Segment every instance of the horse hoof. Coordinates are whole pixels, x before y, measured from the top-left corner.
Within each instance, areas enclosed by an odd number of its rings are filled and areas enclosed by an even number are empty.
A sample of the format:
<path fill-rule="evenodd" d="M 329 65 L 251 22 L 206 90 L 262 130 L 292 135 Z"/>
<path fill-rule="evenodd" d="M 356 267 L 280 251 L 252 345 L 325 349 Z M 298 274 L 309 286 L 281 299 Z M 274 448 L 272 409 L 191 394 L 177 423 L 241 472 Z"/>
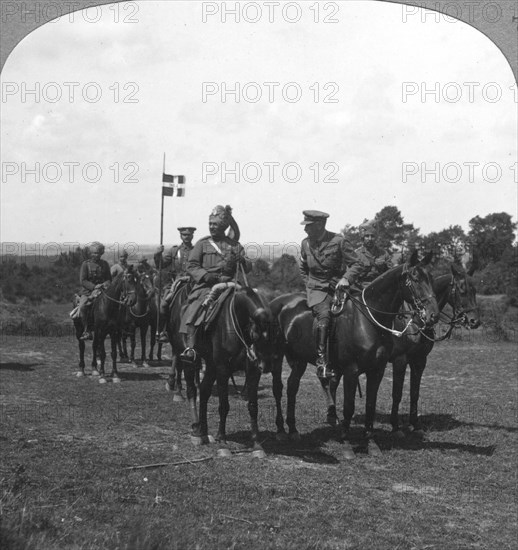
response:
<path fill-rule="evenodd" d="M 344 442 L 344 448 L 343 455 L 344 459 L 348 460 L 352 460 L 356 458 L 356 456 L 349 442 Z"/>
<path fill-rule="evenodd" d="M 171 391 L 171 386 L 169 382 L 166 382 L 165 384 L 165 388 L 167 392 L 171 392 L 172 390 Z"/>
<path fill-rule="evenodd" d="M 130 366 L 134 368 L 139 368 L 139 366 L 135 361 L 131 361 Z"/>
<path fill-rule="evenodd" d="M 230 458 L 232 455 L 231 451 L 227 448 L 221 448 L 217 450 L 217 457 L 220 458 Z"/>
<path fill-rule="evenodd" d="M 99 383 L 102 384 L 106 384 L 107 382 L 107 381 L 104 377 L 100 377 L 99 379 Z"/>
<path fill-rule="evenodd" d="M 81 371 L 77 371 L 75 376 L 79 378 L 85 377 L 85 373 Z"/>
<path fill-rule="evenodd" d="M 182 404 L 185 400 L 185 399 L 181 394 L 175 393 L 173 396 L 173 402 L 182 402 Z"/>
<path fill-rule="evenodd" d="M 405 436 L 404 432 L 400 429 L 396 430 L 395 429 L 392 433 L 392 437 L 393 435 L 394 439 L 401 440 L 405 438 Z"/>
<path fill-rule="evenodd" d="M 293 441 L 298 442 L 301 440 L 301 436 L 300 436 L 299 432 L 294 432 L 289 434 L 289 438 Z"/>
<path fill-rule="evenodd" d="M 276 440 L 279 442 L 287 442 L 289 439 L 288 435 L 284 432 L 280 432 L 276 434 Z"/>
<path fill-rule="evenodd" d="M 142 364 L 142 367 L 145 368 L 150 368 L 150 366 L 148 362 L 146 361 L 145 360 Z"/>
<path fill-rule="evenodd" d="M 191 443 L 195 446 L 201 446 L 204 442 L 202 437 L 198 436 L 192 436 L 191 434 L 190 439 L 191 437 Z"/>
<path fill-rule="evenodd" d="M 368 454 L 374 458 L 378 458 L 382 457 L 382 453 L 377 443 L 372 440 L 369 440 L 368 445 Z"/>
<path fill-rule="evenodd" d="M 208 435 L 207 437 L 206 435 L 206 442 L 209 443 L 215 443 L 216 440 L 215 439 L 212 435 Z"/>
<path fill-rule="evenodd" d="M 118 377 L 113 377 L 112 382 L 115 383 L 121 383 L 121 379 Z"/>
<path fill-rule="evenodd" d="M 257 449 L 251 452 L 253 458 L 262 459 L 266 458 L 267 455 L 263 449 Z"/>
<path fill-rule="evenodd" d="M 95 370 L 92 370 L 91 376 L 96 377 L 100 376 L 100 374 L 98 370 L 94 369 Z"/>
<path fill-rule="evenodd" d="M 338 418 L 335 416 L 328 415 L 326 418 L 326 421 L 328 425 L 332 426 L 336 426 L 338 423 Z"/>

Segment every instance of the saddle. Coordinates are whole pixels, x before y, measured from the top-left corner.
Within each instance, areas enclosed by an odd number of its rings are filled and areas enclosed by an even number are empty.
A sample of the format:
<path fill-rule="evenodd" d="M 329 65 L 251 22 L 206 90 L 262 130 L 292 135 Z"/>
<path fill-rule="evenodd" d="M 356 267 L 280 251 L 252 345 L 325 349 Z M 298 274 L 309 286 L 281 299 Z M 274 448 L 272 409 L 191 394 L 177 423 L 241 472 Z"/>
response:
<path fill-rule="evenodd" d="M 72 304 L 73 308 L 69 315 L 71 319 L 76 319 L 80 317 L 79 305 L 81 299 L 81 295 L 75 293 L 72 300 Z M 102 289 L 94 289 L 88 296 L 85 306 L 87 307 L 90 306 L 99 295 L 102 294 Z"/>

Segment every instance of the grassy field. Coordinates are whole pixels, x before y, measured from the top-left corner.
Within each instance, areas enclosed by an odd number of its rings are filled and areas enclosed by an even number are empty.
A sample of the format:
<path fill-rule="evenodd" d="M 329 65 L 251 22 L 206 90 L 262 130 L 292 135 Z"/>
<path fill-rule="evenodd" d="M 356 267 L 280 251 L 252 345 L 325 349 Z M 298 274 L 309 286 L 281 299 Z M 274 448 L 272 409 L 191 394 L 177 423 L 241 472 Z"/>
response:
<path fill-rule="evenodd" d="M 384 454 L 381 459 L 370 458 L 358 444 L 356 460 L 344 461 L 334 430 L 325 424 L 325 408 L 319 385 L 311 366 L 303 379 L 299 395 L 298 424 L 303 440 L 291 443 L 276 442 L 270 375 L 264 375 L 260 387 L 260 426 L 268 458 L 260 460 L 246 452 L 248 421 L 246 403 L 233 395 L 228 425 L 233 458 L 219 459 L 214 445 L 195 447 L 189 442 L 190 417 L 185 403 L 175 403 L 163 387 L 169 369 L 164 361 L 144 370 L 121 365 L 122 385 L 100 385 L 93 378 L 76 379 L 77 351 L 75 339 L 2 336 L 0 377 L 1 399 L 1 548 L 58 549 L 266 549 L 496 549 L 517 548 L 517 436 L 518 429 L 516 343 L 502 342 L 481 331 L 476 338 L 463 337 L 435 346 L 423 379 L 421 412 L 427 436 L 423 442 L 410 436 L 399 444 L 391 439 L 389 421 L 392 370 L 387 369 L 378 404 L 377 440 Z M 217 398 L 214 394 L 210 404 L 211 429 L 216 432 Z M 362 423 L 364 402 L 358 398 L 356 422 Z M 173 463 L 158 468 L 128 469 L 156 463 Z M 401 410 L 407 411 L 408 396 Z M 245 380 L 237 376 L 238 387 Z"/>

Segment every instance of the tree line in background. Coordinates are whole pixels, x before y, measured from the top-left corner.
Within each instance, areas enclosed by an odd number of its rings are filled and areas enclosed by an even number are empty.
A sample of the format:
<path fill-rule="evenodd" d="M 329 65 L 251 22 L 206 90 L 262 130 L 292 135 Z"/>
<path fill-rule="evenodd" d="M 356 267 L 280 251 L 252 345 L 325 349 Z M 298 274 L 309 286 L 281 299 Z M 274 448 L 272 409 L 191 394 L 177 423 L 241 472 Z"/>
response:
<path fill-rule="evenodd" d="M 507 294 L 510 304 L 518 306 L 518 260 L 515 239 L 516 224 L 511 221 L 511 216 L 506 213 L 493 213 L 484 217 L 476 216 L 469 221 L 470 228 L 467 234 L 457 225 L 423 236 L 412 223 L 406 223 L 399 209 L 394 206 L 386 206 L 375 215 L 374 221 L 377 232 L 377 242 L 379 247 L 392 252 L 394 264 L 404 261 L 409 251 L 417 249 L 422 253 L 431 250 L 435 253 L 434 274 L 444 273 L 448 268 L 448 263 L 454 261 L 468 268 L 473 265 L 477 268 L 474 276 L 478 292 L 482 294 Z M 79 246 L 76 250 L 63 253 L 52 262 L 44 266 L 35 264 L 30 267 L 16 258 L 4 256 L 0 264 L 1 291 L 3 299 L 13 303 L 25 299 L 32 303 L 48 300 L 60 303 L 69 302 L 78 288 L 79 267 L 84 260 L 84 251 Z M 273 294 L 302 290 L 304 286 L 299 273 L 298 259 L 288 253 L 270 262 L 263 258 L 256 259 L 248 279 L 252 286 L 261 287 Z M 361 243 L 361 235 L 359 226 L 346 225 L 342 231 L 356 249 Z"/>

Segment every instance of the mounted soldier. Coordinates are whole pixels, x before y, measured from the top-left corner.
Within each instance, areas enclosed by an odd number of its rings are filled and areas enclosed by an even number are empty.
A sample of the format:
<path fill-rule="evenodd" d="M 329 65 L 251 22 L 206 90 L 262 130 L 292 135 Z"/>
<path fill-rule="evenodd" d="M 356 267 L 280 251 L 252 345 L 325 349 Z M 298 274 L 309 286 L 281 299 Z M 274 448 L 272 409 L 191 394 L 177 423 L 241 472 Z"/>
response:
<path fill-rule="evenodd" d="M 128 252 L 125 250 L 123 250 L 119 258 L 118 262 L 113 265 L 110 270 L 112 279 L 114 279 L 118 275 L 123 272 L 128 268 Z"/>
<path fill-rule="evenodd" d="M 212 287 L 218 283 L 230 282 L 236 278 L 240 264 L 247 273 L 250 269 L 250 264 L 246 261 L 244 249 L 239 242 L 232 237 L 239 236 L 239 229 L 232 215 L 232 210 L 229 205 L 225 207 L 218 205 L 212 211 L 209 218 L 209 235 L 199 240 L 191 251 L 187 267 L 187 272 L 194 281 L 194 286 L 188 298 L 187 308 L 182 317 L 180 332 L 186 334 L 186 341 L 187 347 L 181 355 L 183 360 L 192 362 L 196 360 L 195 342 L 198 319 L 203 310 L 202 305 Z M 230 236 L 225 235 L 225 230 L 230 226 L 231 228 Z"/>
<path fill-rule="evenodd" d="M 93 301 L 102 291 L 108 288 L 112 279 L 108 262 L 101 259 L 105 249 L 104 245 L 98 242 L 94 242 L 86 248 L 89 254 L 89 258 L 82 263 L 80 270 L 80 282 L 81 288 L 79 292 L 80 299 L 78 304 L 79 308 L 79 314 L 83 323 L 84 331 L 79 340 L 92 340 L 93 336 L 91 332 L 89 314 L 91 305 Z"/>
<path fill-rule="evenodd" d="M 363 244 L 355 250 L 355 252 L 366 269 L 359 282 L 364 287 L 371 283 L 375 279 L 393 266 L 390 253 L 379 247 L 376 241 L 377 237 L 374 221 L 370 221 L 360 225 L 360 230 Z"/>
<path fill-rule="evenodd" d="M 341 235 L 326 230 L 326 222 L 329 214 L 314 210 L 303 211 L 304 218 L 301 224 L 308 236 L 301 243 L 301 275 L 306 285 L 308 306 L 312 309 L 313 315 L 317 322 L 316 331 L 317 365 L 317 373 L 319 377 L 332 377 L 336 374 L 329 365 L 328 354 L 329 331 L 331 318 L 331 306 L 335 290 L 345 290 L 355 283 L 364 270 L 363 266 L 348 240 Z"/>
<path fill-rule="evenodd" d="M 158 342 L 165 343 L 169 342 L 165 326 L 165 321 L 170 304 L 174 293 L 173 282 L 187 282 L 190 278 L 187 272 L 187 267 L 189 255 L 193 248 L 192 240 L 196 227 L 178 227 L 182 243 L 179 245 L 174 245 L 167 254 L 163 256 L 164 246 L 159 246 L 154 256 L 155 267 L 159 270 L 159 275 L 163 291 L 163 298 L 160 304 L 160 310 L 158 332 L 159 330 Z"/>

